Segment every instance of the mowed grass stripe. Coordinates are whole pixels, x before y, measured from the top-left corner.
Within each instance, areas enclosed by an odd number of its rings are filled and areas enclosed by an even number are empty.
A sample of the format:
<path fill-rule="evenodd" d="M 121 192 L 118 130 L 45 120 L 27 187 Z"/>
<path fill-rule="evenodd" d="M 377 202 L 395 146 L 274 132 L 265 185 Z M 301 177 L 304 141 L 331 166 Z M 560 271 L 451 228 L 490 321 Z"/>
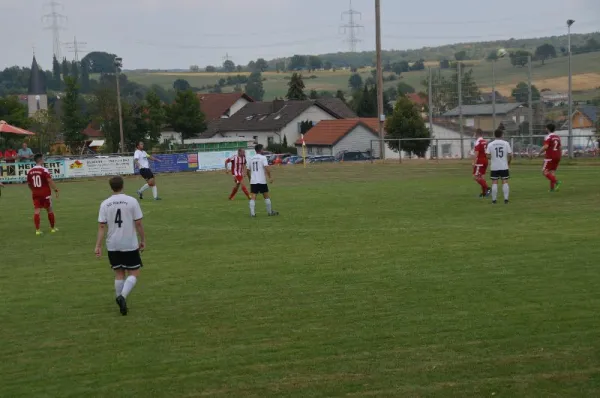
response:
<path fill-rule="evenodd" d="M 512 204 L 494 207 L 478 198 L 468 164 L 389 165 L 353 164 L 277 168 L 272 188 L 274 207 L 283 214 L 277 218 L 267 218 L 261 200 L 257 205 L 260 217 L 250 220 L 246 200 L 226 201 L 231 179 L 221 173 L 160 175 L 159 187 L 163 202 L 142 201 L 149 247 L 143 258 L 146 266 L 131 299 L 131 315 L 121 318 L 114 303 L 111 274 L 105 259 L 97 261 L 93 255 L 98 205 L 108 194 L 105 179 L 61 184 L 61 198 L 56 207 L 61 234 L 36 239 L 32 234 L 30 201 L 25 186 L 9 186 L 4 192 L 1 205 L 11 210 L 3 213 L 0 228 L 5 246 L 0 276 L 2 327 L 0 349 L 9 360 L 0 364 L 0 396 L 20 397 L 139 396 L 370 396 L 594 396 L 598 394 L 598 256 L 596 212 L 600 191 L 596 183 L 600 169 L 592 167 L 562 167 L 560 174 L 565 183 L 563 192 L 550 194 L 537 166 L 516 165 L 511 183 Z M 127 190 L 133 193 L 141 182 L 137 179 L 126 179 Z"/>

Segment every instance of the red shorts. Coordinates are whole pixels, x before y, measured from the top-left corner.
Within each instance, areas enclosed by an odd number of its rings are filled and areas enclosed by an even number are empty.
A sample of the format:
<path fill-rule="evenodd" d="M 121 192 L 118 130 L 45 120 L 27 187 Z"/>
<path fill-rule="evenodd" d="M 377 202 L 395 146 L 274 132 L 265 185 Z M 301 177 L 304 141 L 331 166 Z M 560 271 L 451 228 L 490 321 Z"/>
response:
<path fill-rule="evenodd" d="M 47 196 L 49 197 L 34 197 L 33 200 L 33 204 L 35 209 L 48 209 L 53 206 L 52 205 L 52 201 L 51 196 Z"/>
<path fill-rule="evenodd" d="M 476 176 L 483 176 L 485 175 L 487 171 L 488 163 L 484 163 L 480 164 L 479 163 L 474 165 L 473 168 L 473 175 Z"/>
<path fill-rule="evenodd" d="M 240 175 L 241 176 L 236 175 L 232 176 L 234 177 L 234 183 L 239 184 L 241 184 L 243 181 L 244 177 Z"/>
<path fill-rule="evenodd" d="M 558 168 L 560 162 L 560 158 L 556 159 L 544 159 L 544 162 L 543 171 L 556 171 Z"/>

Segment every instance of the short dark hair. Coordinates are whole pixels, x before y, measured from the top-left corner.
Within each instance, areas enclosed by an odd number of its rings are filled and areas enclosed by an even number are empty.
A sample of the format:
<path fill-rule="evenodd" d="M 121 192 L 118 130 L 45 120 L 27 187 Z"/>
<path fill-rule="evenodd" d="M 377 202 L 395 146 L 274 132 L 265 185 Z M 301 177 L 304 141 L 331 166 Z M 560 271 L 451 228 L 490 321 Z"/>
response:
<path fill-rule="evenodd" d="M 145 143 L 143 141 L 139 141 L 138 143 L 137 141 L 136 147 L 137 147 L 141 146 L 139 145 Z"/>
<path fill-rule="evenodd" d="M 262 144 L 258 144 L 255 146 L 255 150 L 257 153 L 261 153 L 259 152 L 262 151 L 264 147 Z"/>
<path fill-rule="evenodd" d="M 504 132 L 504 130 L 500 128 L 499 128 L 495 130 L 494 134 L 495 138 L 501 138 L 503 136 Z"/>
<path fill-rule="evenodd" d="M 120 176 L 114 176 L 116 177 L 112 177 L 109 181 L 109 184 L 113 192 L 119 192 L 123 190 L 124 185 L 124 181 L 122 177 Z"/>
<path fill-rule="evenodd" d="M 550 123 L 546 125 L 547 130 L 552 133 L 555 132 L 556 128 L 555 124 L 551 123 Z"/>
<path fill-rule="evenodd" d="M 478 128 L 476 131 L 476 135 L 480 137 L 484 135 L 482 134 L 484 134 L 482 129 Z"/>
<path fill-rule="evenodd" d="M 34 162 L 39 162 L 42 158 L 43 160 L 43 155 L 40 153 L 38 153 L 34 155 Z"/>

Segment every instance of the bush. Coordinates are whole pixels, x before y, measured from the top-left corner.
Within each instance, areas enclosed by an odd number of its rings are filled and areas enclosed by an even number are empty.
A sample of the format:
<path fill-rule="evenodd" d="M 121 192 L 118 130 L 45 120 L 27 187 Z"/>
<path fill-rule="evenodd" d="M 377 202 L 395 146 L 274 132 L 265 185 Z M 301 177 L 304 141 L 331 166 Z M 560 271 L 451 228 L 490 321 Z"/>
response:
<path fill-rule="evenodd" d="M 295 147 L 286 147 L 285 145 L 281 144 L 277 144 L 273 143 L 275 144 L 270 144 L 267 148 L 268 151 L 275 153 L 288 153 L 297 154 L 297 148 Z"/>

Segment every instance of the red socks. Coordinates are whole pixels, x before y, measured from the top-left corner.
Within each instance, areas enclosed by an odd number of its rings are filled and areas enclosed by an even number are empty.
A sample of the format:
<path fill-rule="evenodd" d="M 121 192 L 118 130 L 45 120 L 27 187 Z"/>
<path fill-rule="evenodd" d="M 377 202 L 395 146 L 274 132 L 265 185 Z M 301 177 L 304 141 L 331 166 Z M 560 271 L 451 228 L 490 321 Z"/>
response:
<path fill-rule="evenodd" d="M 556 177 L 552 174 L 549 173 L 545 175 L 548 180 L 550 181 L 550 185 L 551 189 L 554 189 L 557 182 L 557 181 Z"/>
<path fill-rule="evenodd" d="M 54 228 L 55 224 L 55 217 L 54 213 L 48 213 L 48 218 L 50 225 L 51 228 Z"/>
<path fill-rule="evenodd" d="M 238 187 L 236 187 L 238 186 L 234 187 L 229 197 L 230 200 L 233 199 L 238 191 Z"/>
<path fill-rule="evenodd" d="M 242 185 L 242 190 L 247 197 L 249 200 L 250 198 L 250 194 L 246 187 L 244 186 L 246 185 Z"/>
<path fill-rule="evenodd" d="M 482 193 L 485 194 L 487 193 L 487 191 L 489 188 L 485 179 L 481 177 L 478 177 L 476 181 L 482 188 Z"/>
<path fill-rule="evenodd" d="M 38 214 L 34 214 L 34 222 L 36 230 L 39 230 L 40 228 L 40 215 Z"/>

